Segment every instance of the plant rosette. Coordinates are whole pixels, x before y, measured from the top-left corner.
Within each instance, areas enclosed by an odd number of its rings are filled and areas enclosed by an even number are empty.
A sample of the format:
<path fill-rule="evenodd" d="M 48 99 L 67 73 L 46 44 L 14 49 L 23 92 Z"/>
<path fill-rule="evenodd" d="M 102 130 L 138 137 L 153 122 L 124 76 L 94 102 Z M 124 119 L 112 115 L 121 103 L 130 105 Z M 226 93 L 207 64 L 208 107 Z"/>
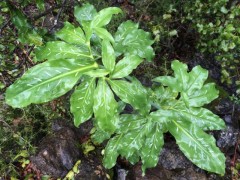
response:
<path fill-rule="evenodd" d="M 128 21 L 122 23 L 118 28 L 114 36 L 106 28 L 113 15 L 122 13 L 121 9 L 114 7 L 106 8 L 98 12 L 92 5 L 86 4 L 81 7 L 75 7 L 74 14 L 80 26 L 76 27 L 67 21 L 63 28 L 55 34 L 58 40 L 49 42 L 35 50 L 36 60 L 41 63 L 28 70 L 25 74 L 6 90 L 6 102 L 13 107 L 18 108 L 26 107 L 32 103 L 42 103 L 50 101 L 63 95 L 73 89 L 70 101 L 70 109 L 74 116 L 74 123 L 77 127 L 88 119 L 93 119 L 95 128 L 92 138 L 95 142 L 102 143 L 105 139 L 110 139 L 106 147 L 103 162 L 105 168 L 111 168 L 115 165 L 117 157 L 120 155 L 125 157 L 133 164 L 141 159 L 143 174 L 147 168 L 156 166 L 159 154 L 163 145 L 163 133 L 169 131 L 175 138 L 180 148 L 193 163 L 203 169 L 220 174 L 224 174 L 225 166 L 225 157 L 216 146 L 214 138 L 203 131 L 206 130 L 218 130 L 224 128 L 224 122 L 216 115 L 201 106 L 210 102 L 218 96 L 218 92 L 215 88 L 213 83 L 203 84 L 208 75 L 207 71 L 198 66 L 188 73 L 186 65 L 174 60 L 172 66 L 174 77 L 166 76 L 155 78 L 154 81 L 163 84 L 151 90 L 146 88 L 134 77 L 130 76 L 131 72 L 145 59 L 150 62 L 154 56 L 150 34 L 138 28 L 138 24 Z M 131 105 L 135 110 L 133 114 L 121 114 L 126 104 Z"/>

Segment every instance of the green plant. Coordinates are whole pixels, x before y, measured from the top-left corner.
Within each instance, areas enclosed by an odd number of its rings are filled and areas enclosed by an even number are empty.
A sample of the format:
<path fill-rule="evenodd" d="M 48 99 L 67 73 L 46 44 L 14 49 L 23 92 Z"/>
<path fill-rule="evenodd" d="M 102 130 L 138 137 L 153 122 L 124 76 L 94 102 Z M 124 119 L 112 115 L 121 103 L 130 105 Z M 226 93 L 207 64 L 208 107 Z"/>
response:
<path fill-rule="evenodd" d="M 191 72 L 187 73 L 187 66 L 177 61 L 172 61 L 172 67 L 175 77 L 165 76 L 155 78 L 154 81 L 162 84 L 162 86 L 156 86 L 153 90 L 149 90 L 150 98 L 149 102 L 157 110 L 153 111 L 148 110 L 149 113 L 143 116 L 139 114 L 124 114 L 120 116 L 120 126 L 115 135 L 108 143 L 105 152 L 104 162 L 106 167 L 110 168 L 115 164 L 116 158 L 120 155 L 126 157 L 130 162 L 135 163 L 141 157 L 143 173 L 146 168 L 157 166 L 158 157 L 163 145 L 163 133 L 169 131 L 175 138 L 178 145 L 185 155 L 195 164 L 201 168 L 215 173 L 224 174 L 225 168 L 225 157 L 215 145 L 215 140 L 212 136 L 205 133 L 204 130 L 218 130 L 225 127 L 224 121 L 210 111 L 202 107 L 205 103 L 206 105 L 218 96 L 218 92 L 215 88 L 213 83 L 203 84 L 208 76 L 208 71 L 197 65 Z"/>
<path fill-rule="evenodd" d="M 38 48 L 35 52 L 37 61 L 48 60 L 30 69 L 12 85 L 6 90 L 6 102 L 13 107 L 24 107 L 32 103 L 43 103 L 59 97 L 74 88 L 70 99 L 71 105 L 70 109 L 74 116 L 74 123 L 76 127 L 93 117 L 95 128 L 92 138 L 96 142 L 100 143 L 113 135 L 106 148 L 104 158 L 104 165 L 108 168 L 113 167 L 119 154 L 126 157 L 130 162 L 134 163 L 138 161 L 140 156 L 143 163 L 143 173 L 148 168 L 156 165 L 163 142 L 163 133 L 170 131 L 187 157 L 200 167 L 215 173 L 224 174 L 224 165 L 225 157 L 215 145 L 214 139 L 202 130 L 223 129 L 224 123 L 220 118 L 201 106 L 210 102 L 218 96 L 218 92 L 212 83 L 203 85 L 208 75 L 207 71 L 198 66 L 187 74 L 187 66 L 177 61 L 173 62 L 172 67 L 175 73 L 175 77 L 159 77 L 154 80 L 168 87 L 159 87 L 154 90 L 147 89 L 135 78 L 128 75 L 145 59 L 149 61 L 154 57 L 154 52 L 151 46 L 153 43 L 148 32 L 138 29 L 138 25 L 130 21 L 123 22 L 119 27 L 114 37 L 109 33 L 105 26 L 110 22 L 112 15 L 123 12 L 118 8 L 114 7 L 107 8 L 97 12 L 93 6 L 88 3 L 81 7 L 75 7 L 74 15 L 81 26 L 77 27 L 67 22 L 61 30 L 56 33 L 57 41 L 47 42 L 45 46 Z M 126 103 L 131 105 L 135 110 L 133 114 L 121 114 Z"/>
<path fill-rule="evenodd" d="M 16 27 L 18 31 L 18 41 L 24 44 L 35 45 L 39 46 L 42 45 L 42 38 L 39 32 L 34 28 L 32 26 L 28 21 L 27 17 L 18 9 L 17 9 L 9 3 L 7 3 L 10 13 L 12 22 Z M 43 32 L 42 34 L 44 34 Z"/>
<path fill-rule="evenodd" d="M 183 7 L 185 15 L 182 19 L 183 23 L 188 23 L 199 33 L 199 37 L 197 41 L 197 48 L 206 54 L 210 53 L 215 55 L 217 59 L 221 65 L 222 69 L 222 75 L 221 79 L 223 82 L 225 81 L 229 84 L 233 83 L 233 79 L 239 79 L 238 71 L 239 63 L 240 32 L 239 24 L 240 10 L 240 5 L 238 1 L 220 0 L 219 1 L 211 0 L 207 2 L 200 0 L 195 0 L 194 2 L 186 3 Z M 234 78 L 230 77 L 234 75 Z"/>
<path fill-rule="evenodd" d="M 113 133 L 116 128 L 118 123 L 118 117 L 117 102 L 109 85 L 122 100 L 130 104 L 137 109 L 144 112 L 143 108 L 146 103 L 143 87 L 140 89 L 134 89 L 134 83 L 123 79 L 142 62 L 143 58 L 150 60 L 154 54 L 153 50 L 150 45 L 154 42 L 150 40 L 150 35 L 142 30 L 138 29 L 138 25 L 130 21 L 125 22 L 120 25 L 114 39 L 104 26 L 108 24 L 113 14 L 117 14 L 122 11 L 118 8 L 107 8 L 97 13 L 92 5 L 86 4 L 84 7 L 75 7 L 75 16 L 83 28 L 79 27 L 75 28 L 72 24 L 66 22 L 64 28 L 57 32 L 56 36 L 65 41 L 58 41 L 48 42 L 45 47 L 39 48 L 36 52 L 37 59 L 40 60 L 48 59 L 49 60 L 32 68 L 20 79 L 9 88 L 6 93 L 6 99 L 7 103 L 14 107 L 23 107 L 33 103 L 40 103 L 49 101 L 64 94 L 73 88 L 81 78 L 81 84 L 75 90 L 71 98 L 71 112 L 75 115 L 74 122 L 76 126 L 89 119 L 94 112 L 97 124 L 102 129 Z M 127 86 L 133 90 L 122 94 L 124 86 Z M 124 58 L 119 57 L 124 54 Z M 85 98 L 82 101 L 81 97 Z M 143 99 L 143 102 L 139 102 Z"/>

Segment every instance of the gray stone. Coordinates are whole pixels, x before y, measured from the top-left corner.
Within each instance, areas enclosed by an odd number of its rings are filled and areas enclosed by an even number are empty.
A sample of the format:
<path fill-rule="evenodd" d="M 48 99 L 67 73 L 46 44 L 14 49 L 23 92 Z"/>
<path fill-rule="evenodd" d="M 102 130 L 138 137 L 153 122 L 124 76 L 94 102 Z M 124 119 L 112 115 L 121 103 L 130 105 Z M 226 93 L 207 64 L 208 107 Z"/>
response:
<path fill-rule="evenodd" d="M 64 177 L 67 173 L 71 169 L 78 159 L 82 157 L 82 153 L 78 147 L 78 141 L 77 134 L 73 129 L 72 127 L 67 126 L 63 124 L 61 125 L 57 125 L 55 124 L 53 129 L 54 133 L 47 136 L 43 139 L 39 146 L 38 151 L 36 155 L 30 158 L 30 159 L 32 163 L 36 168 L 36 169 L 40 170 L 41 174 L 46 175 L 50 175 L 50 176 L 55 178 Z"/>

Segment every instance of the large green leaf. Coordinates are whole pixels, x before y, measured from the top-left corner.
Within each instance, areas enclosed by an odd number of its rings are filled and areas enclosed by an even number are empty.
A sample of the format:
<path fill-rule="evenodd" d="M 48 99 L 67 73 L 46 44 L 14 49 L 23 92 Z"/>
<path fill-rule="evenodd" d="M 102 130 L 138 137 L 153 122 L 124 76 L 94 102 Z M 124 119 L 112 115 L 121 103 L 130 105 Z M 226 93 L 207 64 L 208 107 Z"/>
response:
<path fill-rule="evenodd" d="M 82 24 L 83 21 L 91 21 L 97 14 L 97 12 L 93 5 L 87 3 L 80 7 L 81 6 L 75 6 L 74 9 L 74 15 L 79 23 Z"/>
<path fill-rule="evenodd" d="M 190 96 L 197 90 L 201 89 L 205 81 L 207 80 L 208 76 L 208 72 L 205 68 L 204 70 L 201 66 L 195 66 L 191 71 L 190 73 L 189 71 L 189 75 L 188 86 L 186 90 L 189 97 Z"/>
<path fill-rule="evenodd" d="M 168 86 L 169 87 L 173 90 L 177 90 L 179 92 L 190 92 L 189 95 L 191 95 L 193 90 L 194 91 L 195 91 L 202 88 L 203 84 L 207 77 L 206 76 L 208 75 L 206 70 L 203 69 L 199 66 L 195 67 L 190 73 L 186 72 L 188 71 L 187 65 L 182 63 L 177 60 L 174 60 L 171 65 L 171 67 L 174 71 L 174 76 L 176 77 L 166 76 L 161 76 L 154 79 L 154 81 L 162 83 L 164 86 Z"/>
<path fill-rule="evenodd" d="M 119 26 L 117 31 L 115 35 L 115 50 L 120 54 L 125 53 L 123 54 L 137 55 L 142 58 L 146 58 L 148 61 L 152 60 L 154 56 L 154 52 L 151 46 L 154 43 L 151 39 L 150 34 L 140 29 L 138 29 L 138 25 L 130 21 L 126 21 Z"/>
<path fill-rule="evenodd" d="M 171 65 L 172 70 L 173 68 L 175 78 L 177 82 L 177 86 L 179 86 L 180 92 L 185 91 L 183 92 L 187 91 L 188 87 L 188 83 L 189 77 L 187 70 L 188 72 L 188 68 L 187 65 L 178 61 L 173 61 Z"/>
<path fill-rule="evenodd" d="M 119 155 L 120 155 L 127 158 L 127 159 L 131 159 L 132 161 L 136 161 L 132 158 L 136 159 L 136 155 L 141 148 L 144 143 L 144 126 L 142 126 L 142 127 L 133 131 L 129 131 L 128 133 L 124 134 L 116 135 L 114 138 L 110 139 L 105 149 L 104 157 L 103 159 L 103 163 L 106 168 L 111 168 L 116 164 L 116 160 Z"/>
<path fill-rule="evenodd" d="M 147 118 L 143 116 L 141 116 L 137 114 L 122 114 L 120 117 L 119 123 L 119 127 L 117 131 L 118 134 L 122 134 L 122 133 L 124 134 L 128 132 L 129 131 L 134 131 L 141 128 L 145 123 L 146 125 L 147 119 Z"/>
<path fill-rule="evenodd" d="M 66 59 L 64 58 L 68 59 L 73 58 L 73 59 L 92 58 L 87 47 L 88 46 L 77 46 L 63 42 L 64 41 L 52 41 L 54 42 L 49 42 L 45 45 L 47 46 L 37 48 L 35 52 L 38 60 L 42 60 L 47 59 L 47 60 Z"/>
<path fill-rule="evenodd" d="M 177 117 L 185 119 L 192 123 L 196 125 L 200 128 L 204 130 L 219 130 L 224 128 L 225 126 L 224 121 L 216 115 L 210 111 L 204 108 L 200 107 L 196 107 L 192 106 L 192 102 L 191 104 L 190 102 L 187 107 L 185 101 L 183 98 L 177 98 L 177 96 L 176 92 L 172 92 L 170 87 L 165 88 L 161 86 L 160 86 L 153 91 L 154 95 L 151 98 L 152 101 L 154 106 L 160 110 L 155 111 L 150 114 L 153 119 L 155 120 L 159 119 L 160 122 L 165 123 L 169 121 L 174 117 L 177 118 Z M 187 99 L 191 102 L 191 100 Z"/>
<path fill-rule="evenodd" d="M 147 98 L 147 93 L 144 87 L 143 86 L 139 86 L 135 81 L 130 83 L 124 80 L 109 80 L 111 87 L 116 94 L 123 102 L 128 103 L 132 106 L 142 114 L 147 114 L 149 111 L 149 106 Z"/>
<path fill-rule="evenodd" d="M 110 139 L 105 150 L 104 156 L 104 160 L 103 160 L 105 167 L 110 168 L 114 166 L 116 162 L 116 158 L 120 155 L 129 160 L 133 164 L 139 161 L 139 157 L 141 156 L 143 164 L 143 172 L 148 167 L 154 167 L 158 161 L 159 154 L 161 150 L 163 143 L 163 134 L 161 130 L 161 125 L 157 123 L 152 123 L 149 119 L 138 114 L 124 114 L 120 116 L 120 126 L 118 131 L 116 133 L 118 134 L 114 138 Z"/>
<path fill-rule="evenodd" d="M 178 113 L 178 117 L 182 116 L 181 117 L 188 120 L 190 122 L 202 129 L 205 130 L 219 130 L 225 128 L 225 124 L 223 120 L 218 116 L 213 113 L 207 109 L 203 108 L 190 107 L 188 108 L 183 104 L 179 104 L 179 105 L 172 108 L 172 110 Z"/>
<path fill-rule="evenodd" d="M 188 102 L 190 107 L 191 106 L 196 107 L 200 107 L 204 105 L 209 103 L 218 97 L 219 91 L 215 88 L 215 84 L 213 83 L 207 83 L 209 84 L 205 84 L 201 89 L 196 91 L 190 96 L 189 97 Z"/>
<path fill-rule="evenodd" d="M 84 78 L 84 81 L 77 87 L 72 95 L 70 100 L 71 104 L 70 109 L 74 116 L 74 125 L 77 127 L 82 123 L 86 121 L 92 117 L 93 112 L 94 96 L 93 96 L 95 88 L 95 78 Z"/>
<path fill-rule="evenodd" d="M 175 90 L 179 92 L 187 92 L 188 86 L 189 74 L 188 76 L 187 69 L 188 71 L 187 65 L 180 62 L 176 60 L 172 62 L 171 67 L 174 71 L 174 76 L 176 77 L 166 76 L 161 76 L 154 79 L 154 81 L 162 83 L 164 86 L 168 86 L 169 87 L 173 90 Z"/>
<path fill-rule="evenodd" d="M 80 27 L 75 28 L 71 23 L 67 22 L 65 22 L 64 27 L 54 35 L 58 36 L 57 37 L 61 39 L 70 44 L 79 44 L 81 45 L 86 43 L 86 39 L 84 33 Z"/>
<path fill-rule="evenodd" d="M 116 163 L 117 157 L 119 156 L 118 149 L 120 149 L 122 147 L 122 143 L 121 138 L 122 140 L 122 135 L 118 135 L 114 137 L 109 140 L 106 147 L 105 148 L 104 153 L 103 164 L 105 168 L 109 169 L 113 167 Z"/>
<path fill-rule="evenodd" d="M 140 64 L 143 60 L 139 56 L 133 55 L 131 56 L 127 56 L 125 57 L 117 63 L 111 76 L 109 77 L 114 78 L 122 78 L 127 76 Z"/>
<path fill-rule="evenodd" d="M 102 61 L 105 68 L 111 72 L 113 71 L 115 64 L 116 57 L 115 56 L 114 50 L 111 44 L 108 40 L 103 40 L 102 45 Z"/>
<path fill-rule="evenodd" d="M 121 156 L 128 158 L 132 158 L 132 155 L 133 157 L 135 153 L 139 153 L 138 152 L 144 144 L 145 142 L 144 136 L 145 134 L 145 126 L 141 126 L 140 128 L 133 131 L 130 131 L 122 136 L 121 141 L 121 148 L 118 148 L 118 151 Z"/>
<path fill-rule="evenodd" d="M 210 102 L 218 97 L 218 90 L 216 90 L 214 83 L 209 83 L 204 85 L 204 81 L 206 81 L 208 74 L 208 72 L 204 69 L 199 66 L 194 67 L 191 72 L 187 72 L 188 70 L 186 65 L 182 63 L 177 60 L 176 60 L 174 61 L 173 61 L 171 66 L 174 71 L 174 76 L 176 77 L 164 76 L 158 77 L 154 79 L 154 81 L 162 83 L 164 86 L 168 86 L 172 91 L 176 91 L 181 93 L 181 98 L 187 106 L 200 107 L 206 104 L 210 103 Z"/>
<path fill-rule="evenodd" d="M 110 21 L 112 17 L 112 15 L 122 13 L 122 10 L 120 8 L 114 7 L 110 7 L 108 8 L 102 9 L 102 10 L 98 12 L 98 13 L 93 19 L 91 23 L 91 26 L 92 28 L 97 27 L 102 27 L 108 24 Z"/>
<path fill-rule="evenodd" d="M 177 117 L 179 115 L 176 112 L 168 109 L 167 110 L 163 109 L 160 109 L 156 111 L 150 113 L 150 117 L 152 121 L 157 123 L 161 123 L 163 127 L 162 126 L 162 129 L 164 129 L 165 132 L 165 129 L 163 128 L 165 125 L 169 123 L 173 117 Z"/>
<path fill-rule="evenodd" d="M 12 85 L 7 89 L 6 94 L 6 102 L 13 107 L 24 107 L 32 103 L 41 103 L 49 101 L 62 95 L 69 91 L 75 85 L 82 73 L 94 69 L 99 65 L 90 61 L 69 59 L 60 59 L 58 60 L 48 61 L 41 64 L 37 65 L 29 70 L 19 79 Z"/>
<path fill-rule="evenodd" d="M 164 109 L 164 107 L 169 106 L 171 106 L 172 103 L 175 103 L 176 99 L 178 95 L 178 92 L 176 91 L 174 91 L 170 88 L 169 87 L 165 88 L 162 86 L 157 86 L 159 87 L 154 87 L 152 91 L 150 91 L 150 99 L 152 102 L 153 106 L 154 106 L 158 109 Z"/>
<path fill-rule="evenodd" d="M 143 146 L 140 151 L 142 163 L 142 168 L 143 174 L 145 174 L 146 168 L 151 168 L 156 166 L 159 160 L 160 151 L 162 150 L 162 147 L 164 143 L 163 134 L 163 132 L 161 128 L 161 124 L 160 126 L 159 123 L 150 124 L 152 125 L 148 125 L 147 132 L 146 131 L 147 136 L 144 142 L 145 142 Z"/>
<path fill-rule="evenodd" d="M 93 106 L 94 113 L 98 127 L 104 131 L 110 132 L 114 132 L 118 126 L 118 120 L 119 122 L 118 113 L 118 104 L 114 98 L 114 96 L 111 90 L 105 80 L 106 79 L 101 78 L 98 80 L 98 84 L 94 94 L 94 108 Z"/>
<path fill-rule="evenodd" d="M 188 158 L 195 164 L 199 167 L 208 171 L 220 174 L 224 175 L 225 171 L 225 158 L 223 153 L 217 148 L 215 144 L 215 140 L 212 136 L 207 134 L 203 131 L 197 126 L 191 124 L 190 122 L 173 119 L 171 124 L 169 122 L 168 128 L 170 132 L 175 138 L 180 148 L 187 158 Z"/>

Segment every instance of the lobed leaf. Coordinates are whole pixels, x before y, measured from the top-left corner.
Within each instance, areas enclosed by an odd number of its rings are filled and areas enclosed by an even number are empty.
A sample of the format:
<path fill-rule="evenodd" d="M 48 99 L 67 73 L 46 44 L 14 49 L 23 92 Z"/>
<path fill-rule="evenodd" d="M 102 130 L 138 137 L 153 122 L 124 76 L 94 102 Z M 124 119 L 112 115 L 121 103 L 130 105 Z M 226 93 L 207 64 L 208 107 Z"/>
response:
<path fill-rule="evenodd" d="M 141 116 L 138 114 L 123 114 L 120 116 L 119 123 L 120 121 L 119 125 L 119 129 L 117 131 L 118 134 L 127 133 L 129 131 L 133 131 L 139 129 L 145 124 L 146 124 L 147 120 L 146 117 L 142 116 Z"/>
<path fill-rule="evenodd" d="M 223 153 L 216 147 L 215 142 L 216 144 L 215 139 L 211 136 L 207 134 L 197 126 L 191 124 L 190 122 L 173 119 L 171 124 L 169 122 L 168 128 L 170 132 L 175 138 L 180 148 L 187 158 L 188 158 L 195 164 L 199 167 L 208 171 L 220 174 L 224 175 L 225 171 L 225 158 Z"/>
<path fill-rule="evenodd" d="M 197 90 L 201 89 L 205 81 L 207 80 L 208 76 L 208 72 L 205 68 L 204 70 L 201 66 L 196 66 L 191 70 L 193 71 L 189 72 L 189 79 L 188 83 L 187 92 L 188 96 L 190 96 Z"/>
<path fill-rule="evenodd" d="M 33 44 L 39 46 L 43 45 L 42 44 L 42 37 L 38 34 L 36 30 L 32 29 L 28 29 L 30 30 L 23 31 L 19 31 L 18 34 L 19 34 L 18 37 L 19 42 L 23 43 L 24 44 Z"/>
<path fill-rule="evenodd" d="M 204 85 L 204 81 L 206 81 L 208 74 L 207 70 L 204 69 L 199 66 L 196 67 L 192 69 L 192 71 L 188 73 L 187 70 L 188 70 L 186 65 L 176 60 L 172 62 L 172 68 L 174 71 L 174 76 L 176 77 L 166 76 L 158 77 L 152 80 L 158 82 L 163 84 L 161 85 L 168 86 L 173 91 L 177 91 L 181 93 L 181 100 L 183 100 L 186 106 L 199 107 L 209 103 L 218 97 L 218 90 L 215 89 L 215 84 L 213 83 L 209 83 Z"/>
<path fill-rule="evenodd" d="M 154 123 L 148 128 L 148 132 L 146 132 L 147 136 L 144 142 L 145 142 L 143 146 L 140 151 L 142 164 L 142 168 L 143 174 L 145 174 L 146 168 L 151 168 L 156 166 L 159 160 L 159 156 L 161 151 L 164 144 L 163 132 L 159 123 Z"/>
<path fill-rule="evenodd" d="M 157 77 L 152 80 L 155 82 L 161 83 L 163 86 L 166 86 L 170 88 L 172 89 L 170 90 L 174 90 L 178 92 L 181 92 L 182 88 L 182 87 L 183 86 L 178 83 L 176 78 L 169 76 L 159 76 L 161 77 Z"/>
<path fill-rule="evenodd" d="M 204 105 L 209 103 L 218 97 L 219 91 L 215 88 L 215 84 L 213 83 L 207 83 L 209 84 L 205 84 L 201 89 L 196 91 L 190 96 L 189 97 L 189 106 L 196 107 L 200 107 Z"/>
<path fill-rule="evenodd" d="M 74 116 L 74 125 L 77 127 L 82 123 L 86 121 L 92 117 L 93 111 L 93 107 L 94 101 L 93 96 L 95 88 L 96 84 L 95 86 L 96 81 L 95 78 L 84 78 L 84 81 L 76 88 L 74 92 L 71 96 L 70 101 L 70 108 L 71 112 Z"/>
<path fill-rule="evenodd" d="M 163 128 L 163 127 L 170 122 L 172 118 L 178 116 L 178 114 L 170 109 L 159 109 L 159 110 L 152 112 L 151 112 L 149 117 L 151 118 L 152 122 L 161 123 L 162 125 L 162 129 L 164 129 L 165 132 L 166 130 L 166 128 Z"/>
<path fill-rule="evenodd" d="M 203 108 L 199 108 L 193 107 L 186 108 L 186 106 L 179 104 L 181 105 L 179 105 L 173 109 L 173 110 L 177 112 L 179 116 L 177 117 L 181 116 L 182 118 L 187 120 L 193 124 L 204 130 L 218 130 L 223 129 L 225 128 L 225 124 L 223 120 L 218 116 L 213 113 L 207 109 Z"/>
<path fill-rule="evenodd" d="M 109 169 L 113 167 L 116 163 L 117 157 L 119 156 L 118 149 L 122 147 L 122 145 L 121 141 L 122 135 L 117 135 L 115 136 L 109 140 L 106 147 L 105 147 L 103 160 L 103 164 L 105 168 Z"/>
<path fill-rule="evenodd" d="M 94 97 L 94 104 L 93 109 L 96 120 L 97 126 L 102 130 L 111 133 L 115 131 L 118 126 L 119 119 L 118 116 L 118 104 L 114 98 L 114 96 L 111 90 L 105 80 L 106 79 L 101 78 L 98 80 L 98 84 L 96 90 L 95 88 Z"/>
<path fill-rule="evenodd" d="M 27 31 L 27 30 L 32 28 L 28 21 L 26 17 L 21 11 L 17 9 L 12 6 L 10 6 L 11 14 L 12 21 L 15 26 L 21 31 Z"/>
<path fill-rule="evenodd" d="M 54 60 L 45 62 L 41 64 L 37 65 L 29 70 L 19 79 L 12 85 L 7 89 L 6 94 L 6 102 L 13 107 L 24 107 L 32 103 L 41 103 L 49 101 L 58 97 L 64 94 L 73 88 L 73 87 L 77 82 L 83 73 L 93 69 L 97 68 L 98 65 L 94 62 L 82 60 L 81 61 L 72 59 L 61 59 L 59 60 Z"/>
<path fill-rule="evenodd" d="M 117 31 L 115 35 L 115 49 L 118 54 L 124 54 L 137 55 L 142 58 L 144 58 L 150 61 L 152 60 L 154 56 L 154 52 L 151 46 L 153 42 L 150 37 L 150 34 L 140 29 L 138 29 L 138 25 L 134 23 L 131 21 L 126 21 L 119 26 Z"/>
<path fill-rule="evenodd" d="M 105 149 L 104 157 L 103 159 L 103 163 L 106 168 L 111 168 L 116 164 L 116 160 L 119 155 L 120 155 L 129 159 L 133 162 L 134 162 L 139 159 L 137 153 L 141 148 L 144 143 L 144 126 L 141 127 L 141 128 L 134 131 L 129 131 L 128 133 L 124 134 L 117 135 L 111 139 L 109 141 Z"/>
<path fill-rule="evenodd" d="M 180 62 L 175 60 L 175 61 L 172 62 L 171 67 L 174 71 L 174 75 L 177 82 L 177 86 L 179 86 L 178 90 L 179 89 L 180 91 L 179 92 L 185 91 L 184 92 L 188 89 L 188 85 L 189 77 L 187 70 L 188 72 L 188 68 L 186 64 Z"/>
<path fill-rule="evenodd" d="M 121 141 L 121 147 L 119 148 L 118 149 L 119 154 L 124 157 L 128 159 L 133 157 L 136 152 L 137 154 L 143 145 L 145 141 L 144 142 L 145 128 L 143 125 L 141 128 L 137 129 L 134 131 L 130 131 L 122 136 Z"/>
<path fill-rule="evenodd" d="M 164 109 L 164 106 L 170 106 L 171 104 L 176 102 L 176 99 L 178 95 L 178 92 L 176 91 L 170 90 L 172 89 L 168 87 L 166 88 L 162 87 L 164 86 L 159 86 L 154 88 L 153 87 L 153 91 L 151 91 L 151 97 L 150 97 L 153 104 L 157 109 Z"/>
<path fill-rule="evenodd" d="M 40 11 L 44 11 L 45 9 L 45 7 L 44 0 L 36 0 L 36 5 L 37 7 Z"/>

